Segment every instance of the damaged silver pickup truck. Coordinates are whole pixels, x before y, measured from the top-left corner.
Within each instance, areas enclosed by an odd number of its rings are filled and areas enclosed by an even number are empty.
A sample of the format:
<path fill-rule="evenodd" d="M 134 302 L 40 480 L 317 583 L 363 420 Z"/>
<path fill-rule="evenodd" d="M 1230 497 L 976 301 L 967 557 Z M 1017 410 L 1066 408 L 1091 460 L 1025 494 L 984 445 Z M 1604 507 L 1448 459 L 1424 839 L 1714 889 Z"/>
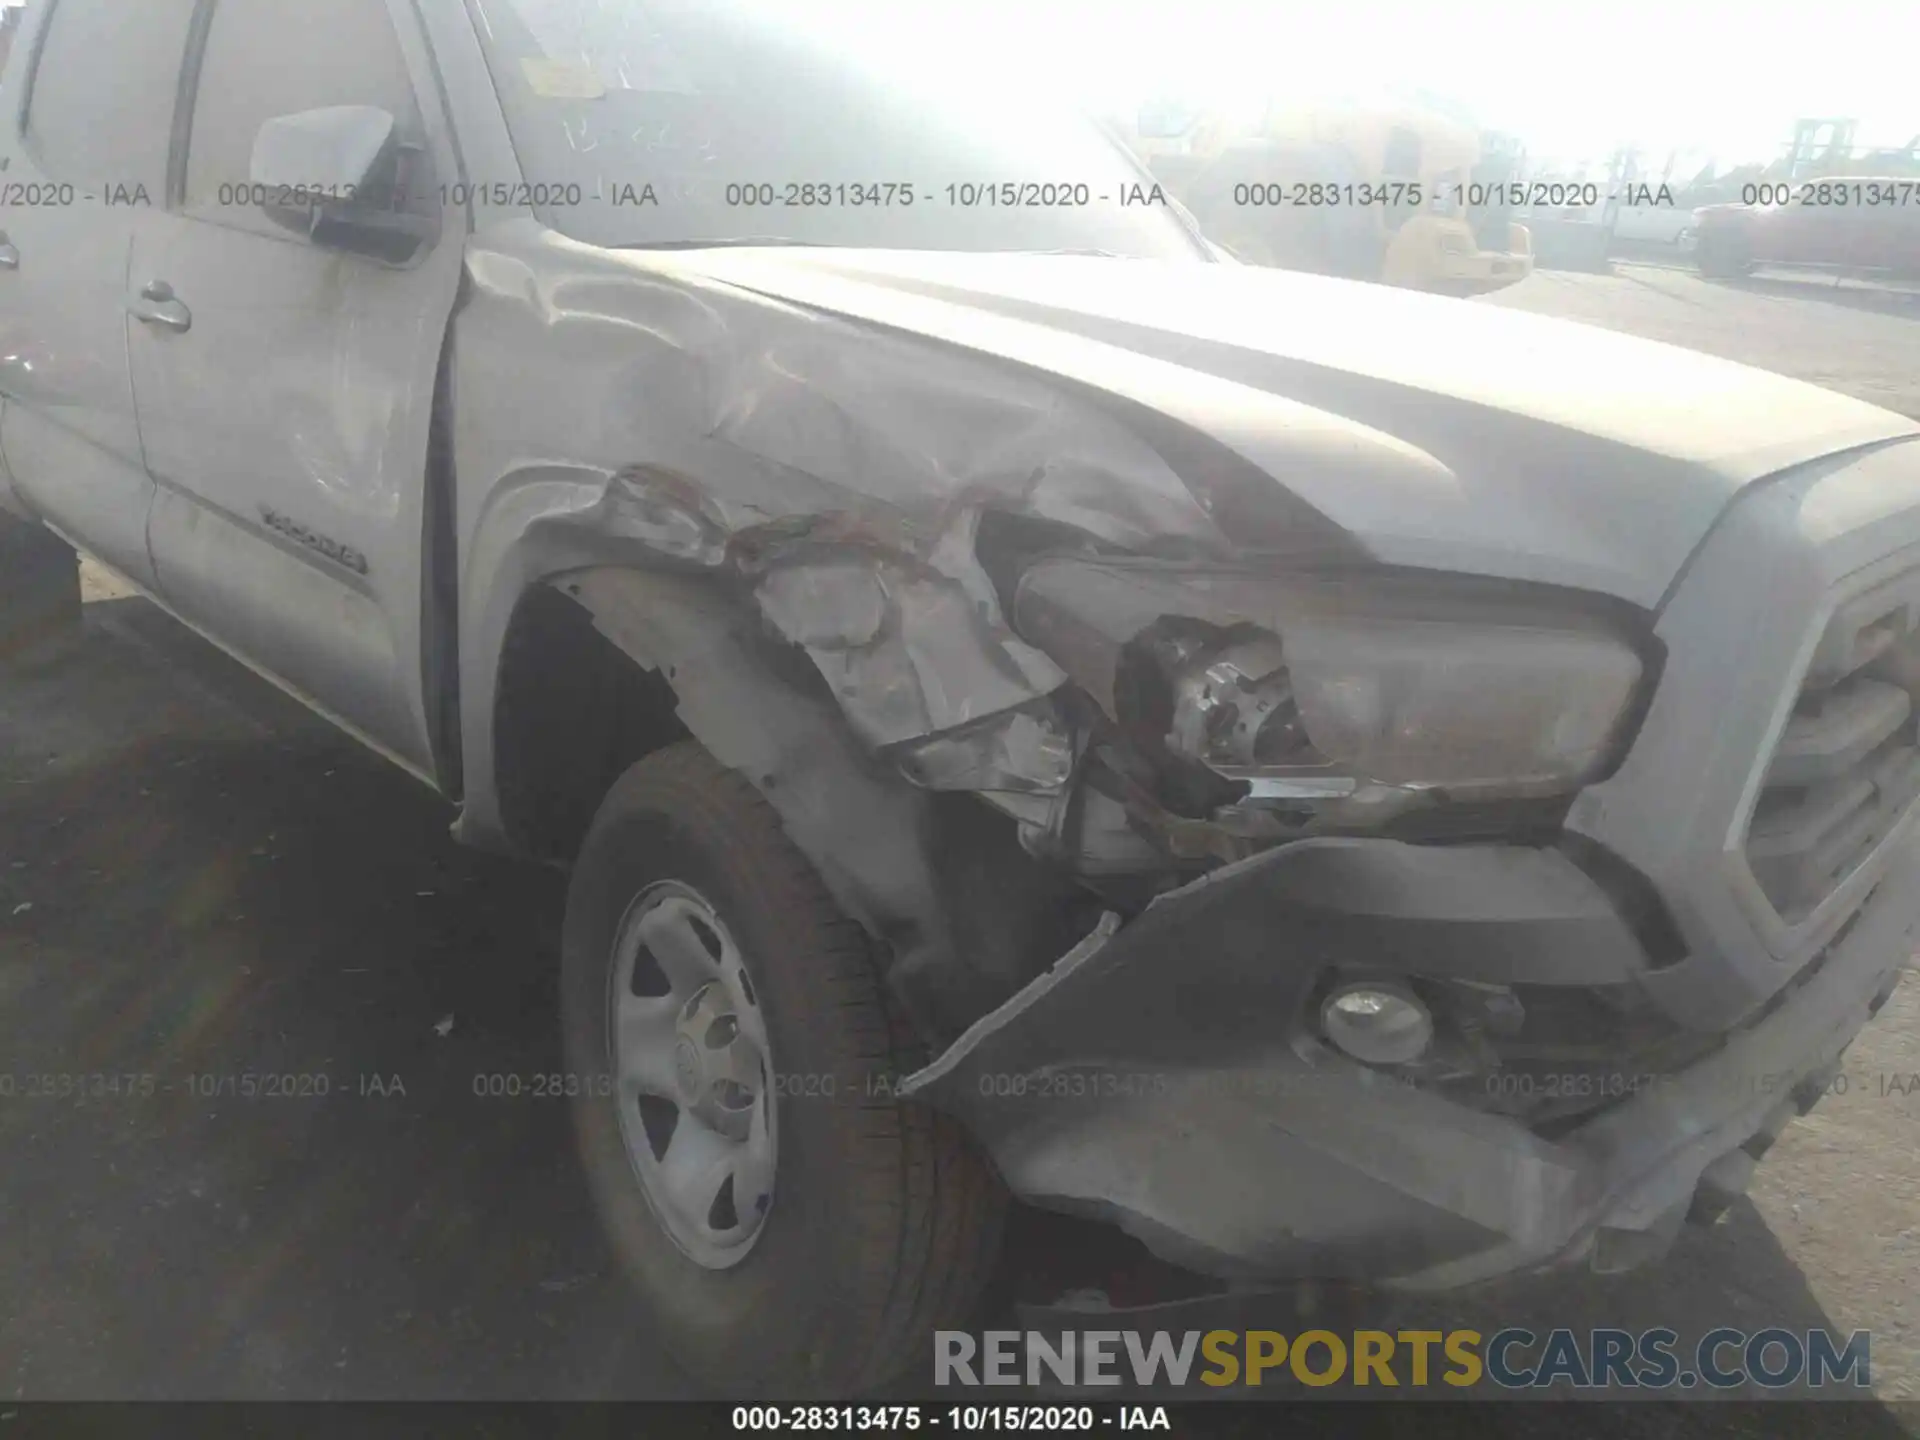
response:
<path fill-rule="evenodd" d="M 869 64 L 748 7 L 577 0 L 337 0 L 308 10 L 257 0 L 37 0 L 5 77 L 4 169 L 23 186 L 143 187 L 151 202 L 15 208 L 0 246 L 0 495 L 451 798 L 461 839 L 570 866 L 562 999 L 581 1147 L 611 1237 L 672 1352 L 727 1389 L 848 1394 L 922 1357 L 929 1328 L 962 1322 L 989 1272 L 1007 1197 L 1112 1221 L 1176 1264 L 1234 1283 L 1316 1275 L 1428 1290 L 1561 1263 L 1620 1269 L 1661 1253 L 1685 1218 L 1717 1215 L 1894 985 L 1915 943 L 1920 645 L 1920 425 L 1828 392 L 1684 351 L 1463 302 L 1225 262 L 1099 132 Z"/>

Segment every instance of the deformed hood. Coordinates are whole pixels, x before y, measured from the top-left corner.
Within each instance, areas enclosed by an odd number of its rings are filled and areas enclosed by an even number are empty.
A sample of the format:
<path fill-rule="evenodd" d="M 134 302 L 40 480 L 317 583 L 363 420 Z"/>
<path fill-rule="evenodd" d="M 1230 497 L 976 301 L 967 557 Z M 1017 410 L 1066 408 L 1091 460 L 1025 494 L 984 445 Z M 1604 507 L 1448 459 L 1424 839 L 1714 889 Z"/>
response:
<path fill-rule="evenodd" d="M 689 272 L 785 302 L 1011 362 L 1158 422 L 1161 434 L 1205 439 L 1185 460 L 1155 440 L 1184 481 L 1204 487 L 1210 455 L 1233 454 L 1231 492 L 1202 495 L 1223 533 L 1253 549 L 1276 547 L 1306 505 L 1380 561 L 1577 586 L 1653 608 L 1719 514 L 1742 488 L 1787 468 L 1847 449 L 1920 434 L 1914 421 L 1818 387 L 1682 349 L 1563 321 L 1375 285 L 1251 267 L 1060 256 L 735 248 L 648 258 L 647 267 Z"/>

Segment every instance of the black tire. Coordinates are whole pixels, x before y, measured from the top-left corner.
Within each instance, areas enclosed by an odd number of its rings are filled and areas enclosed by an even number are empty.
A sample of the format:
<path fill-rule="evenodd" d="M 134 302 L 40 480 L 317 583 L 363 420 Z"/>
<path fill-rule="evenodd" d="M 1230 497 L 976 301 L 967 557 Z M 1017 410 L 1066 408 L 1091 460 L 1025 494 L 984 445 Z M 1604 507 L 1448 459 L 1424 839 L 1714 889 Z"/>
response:
<path fill-rule="evenodd" d="M 718 1393 L 786 1398 L 853 1396 L 930 1361 L 932 1330 L 966 1325 L 992 1272 L 1006 1209 L 1005 1192 L 990 1167 L 951 1117 L 891 1097 L 889 1084 L 925 1059 L 890 1002 L 866 933 L 840 911 L 761 793 L 695 742 L 658 751 L 629 769 L 606 795 L 571 874 L 563 940 L 563 1024 L 569 1070 L 584 1081 L 573 1109 L 587 1173 L 606 1228 L 663 1345 L 693 1376 Z M 707 1269 L 687 1256 L 656 1218 L 629 1162 L 610 1085 L 608 1022 L 610 958 L 622 916 L 645 885 L 675 879 L 706 896 L 748 960 L 776 1067 L 784 1077 L 831 1077 L 832 1097 L 797 1093 L 826 1083 L 778 1087 L 776 1197 L 753 1248 L 733 1269 Z"/>

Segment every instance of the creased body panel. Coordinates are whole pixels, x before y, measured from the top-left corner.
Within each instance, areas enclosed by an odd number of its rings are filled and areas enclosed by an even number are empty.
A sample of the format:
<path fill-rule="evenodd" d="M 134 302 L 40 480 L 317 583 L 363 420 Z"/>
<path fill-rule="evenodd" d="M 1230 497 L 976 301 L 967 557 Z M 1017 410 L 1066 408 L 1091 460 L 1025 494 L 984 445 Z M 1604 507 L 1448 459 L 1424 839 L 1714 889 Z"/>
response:
<path fill-rule="evenodd" d="M 973 553 L 972 528 L 983 509 L 1044 517 L 1121 548 L 1163 546 L 1223 554 L 1227 540 L 1165 456 L 1100 407 L 1003 364 L 766 300 L 657 260 L 581 247 L 530 224 L 502 226 L 469 250 L 469 298 L 456 319 L 454 405 L 463 604 L 463 693 L 490 697 L 504 629 L 525 586 L 564 570 L 613 562 L 754 575 L 769 620 L 811 651 L 830 680 L 849 682 L 851 720 L 875 744 L 954 727 L 1047 693 L 1064 678 L 1052 663 L 1012 635 Z M 840 597 L 835 569 L 860 556 L 888 567 L 894 650 L 863 659 L 856 652 L 872 638 L 845 629 L 858 613 L 826 615 L 817 599 Z M 467 706 L 465 737 L 472 770 L 464 834 L 499 839 L 497 803 L 490 793 L 491 720 L 484 701 Z M 957 656 L 994 686 L 957 684 L 945 665 Z"/>
<path fill-rule="evenodd" d="M 1591 327 L 1378 286 L 1276 270 L 1048 256 L 739 251 L 699 254 L 702 270 L 768 295 L 931 335 L 1113 390 L 1207 430 L 1304 505 L 1357 538 L 1378 560 L 1591 588 L 1651 609 L 1726 504 L 1746 485 L 1798 463 L 1920 431 L 1913 420 L 1779 375 Z"/>

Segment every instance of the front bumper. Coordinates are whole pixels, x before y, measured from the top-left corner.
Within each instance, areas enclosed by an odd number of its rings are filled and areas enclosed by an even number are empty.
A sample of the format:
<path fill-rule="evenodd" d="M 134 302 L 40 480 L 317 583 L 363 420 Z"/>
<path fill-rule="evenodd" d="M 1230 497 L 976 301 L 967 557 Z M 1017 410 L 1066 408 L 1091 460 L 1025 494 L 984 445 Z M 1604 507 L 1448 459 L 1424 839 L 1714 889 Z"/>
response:
<path fill-rule="evenodd" d="M 1111 937 L 1096 936 L 973 1028 L 907 1086 L 967 1119 L 1019 1194 L 1056 1208 L 1111 1218 L 1172 1261 L 1226 1277 L 1331 1276 L 1436 1288 L 1569 1260 L 1620 1269 L 1658 1255 L 1690 1209 L 1723 1207 L 1792 1113 L 1816 1097 L 1846 1044 L 1894 987 L 1920 932 L 1920 800 L 1856 836 L 1849 810 L 1836 822 L 1849 844 L 1812 907 L 1780 914 L 1756 878 L 1747 841 L 1761 798 L 1785 783 L 1775 766 L 1813 677 L 1843 639 L 1849 674 L 1880 654 L 1920 710 L 1920 444 L 1879 443 L 1791 469 L 1743 492 L 1699 548 L 1655 620 L 1666 663 L 1631 748 L 1617 769 L 1573 799 L 1558 849 L 1318 838 L 1273 849 L 1162 898 Z M 1551 999 L 1606 990 L 1653 1014 L 1653 1050 L 1619 1049 L 1621 1089 L 1603 1084 L 1575 1106 L 1509 1119 L 1494 1095 L 1416 1087 L 1349 1061 L 1315 1038 L 1314 998 L 1330 966 L 1555 992 Z M 1617 1046 L 1580 1011 L 1569 1033 L 1610 1067 Z"/>
<path fill-rule="evenodd" d="M 1097 934 L 987 1018 L 904 1087 L 961 1116 L 988 1148 L 1014 1192 L 1042 1206 L 1114 1221 L 1170 1262 L 1231 1279 L 1319 1276 L 1418 1289 L 1451 1287 L 1517 1271 L 1582 1261 L 1612 1271 L 1662 1254 L 1693 1205 L 1724 1206 L 1780 1129 L 1817 1097 L 1843 1049 L 1894 988 L 1920 930 L 1920 844 L 1910 839 L 1898 865 L 1841 939 L 1766 1011 L 1692 1066 L 1609 1104 L 1551 1140 L 1512 1120 L 1395 1081 L 1289 1032 L 1322 963 L 1360 953 L 1378 968 L 1505 979 L 1527 964 L 1605 979 L 1645 963 L 1602 891 L 1558 852 L 1495 847 L 1420 848 L 1381 841 L 1313 841 L 1265 853 L 1163 898 L 1118 934 Z"/>

